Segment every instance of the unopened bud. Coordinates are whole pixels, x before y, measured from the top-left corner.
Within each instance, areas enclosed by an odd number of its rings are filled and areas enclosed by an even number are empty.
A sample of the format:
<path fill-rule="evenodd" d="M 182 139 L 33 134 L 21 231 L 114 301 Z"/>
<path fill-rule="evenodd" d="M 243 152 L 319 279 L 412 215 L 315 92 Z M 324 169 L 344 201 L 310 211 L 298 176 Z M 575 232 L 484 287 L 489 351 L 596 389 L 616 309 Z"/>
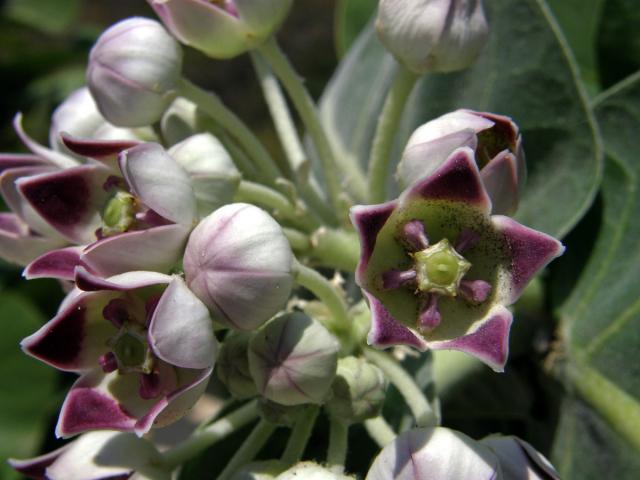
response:
<path fill-rule="evenodd" d="M 246 332 L 232 332 L 225 338 L 220 351 L 216 367 L 217 373 L 219 378 L 233 396 L 239 399 L 249 398 L 257 395 L 257 390 L 249 371 L 248 354 L 248 345 L 252 335 Z"/>

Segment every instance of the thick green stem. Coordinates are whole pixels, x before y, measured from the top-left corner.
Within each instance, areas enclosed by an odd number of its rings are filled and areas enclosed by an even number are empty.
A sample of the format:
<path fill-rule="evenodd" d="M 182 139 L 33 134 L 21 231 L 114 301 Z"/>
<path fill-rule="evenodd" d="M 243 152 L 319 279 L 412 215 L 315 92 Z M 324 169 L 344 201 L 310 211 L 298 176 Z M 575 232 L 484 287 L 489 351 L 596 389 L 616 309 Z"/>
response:
<path fill-rule="evenodd" d="M 180 82 L 179 91 L 182 96 L 197 104 L 200 109 L 211 117 L 242 145 L 258 169 L 270 183 L 274 184 L 276 179 L 281 176 L 280 172 L 273 159 L 269 153 L 253 133 L 239 117 L 224 105 L 216 94 L 205 91 L 184 78 Z"/>
<path fill-rule="evenodd" d="M 438 420 L 426 397 L 413 379 L 396 360 L 386 353 L 368 348 L 364 349 L 365 356 L 382 370 L 389 380 L 398 390 L 405 400 L 411 411 L 415 419 L 417 426 L 421 427 L 430 426 L 434 426 L 438 424 Z"/>
<path fill-rule="evenodd" d="M 289 466 L 295 464 L 301 459 L 313 429 L 317 417 L 320 409 L 314 405 L 309 405 L 301 415 L 294 426 L 284 451 L 281 458 L 282 462 Z"/>
<path fill-rule="evenodd" d="M 290 97 L 316 147 L 321 164 L 329 195 L 333 206 L 338 212 L 342 207 L 340 173 L 336 166 L 336 158 L 332 146 L 320 121 L 315 104 L 292 66 L 273 38 L 260 46 L 259 50 L 269 63 L 271 67 L 282 83 Z M 357 183 L 361 176 L 353 171 L 345 172 L 350 176 L 353 183 Z M 340 167 L 346 167 L 343 163 Z"/>
<path fill-rule="evenodd" d="M 391 155 L 393 144 L 407 100 L 417 80 L 418 76 L 402 66 L 398 67 L 394 81 L 388 94 L 377 124 L 369 163 L 368 182 L 369 203 L 380 203 L 386 201 L 386 185 L 389 174 L 389 169 L 391 161 Z"/>
<path fill-rule="evenodd" d="M 217 480 L 227 480 L 240 468 L 244 465 L 252 461 L 260 451 L 275 429 L 275 425 L 265 420 L 261 420 L 246 439 L 240 448 L 232 457 L 224 469 L 219 476 Z"/>
<path fill-rule="evenodd" d="M 353 232 L 344 230 L 330 229 L 323 227 L 314 232 L 311 237 L 312 249 L 311 256 L 322 265 L 351 273 L 356 269 L 360 256 L 360 245 L 357 235 Z"/>
<path fill-rule="evenodd" d="M 292 249 L 296 252 L 301 253 L 307 253 L 310 248 L 311 248 L 311 244 L 309 236 L 297 230 L 291 228 L 283 227 L 282 229 L 290 244 Z"/>
<path fill-rule="evenodd" d="M 235 196 L 235 200 L 258 204 L 267 207 L 273 211 L 276 217 L 280 217 L 289 220 L 298 226 L 308 231 L 310 231 L 319 226 L 319 222 L 310 216 L 303 205 L 295 205 L 285 196 L 279 192 L 262 184 L 246 181 L 241 181 Z"/>
<path fill-rule="evenodd" d="M 329 280 L 315 270 L 296 261 L 294 268 L 295 281 L 309 290 L 326 305 L 330 312 L 332 317 L 327 327 L 339 338 L 343 341 L 349 341 L 351 336 L 351 320 L 349 316 L 347 303 L 343 292 L 341 288 L 333 282 Z"/>
<path fill-rule="evenodd" d="M 219 441 L 225 438 L 235 431 L 243 427 L 258 417 L 257 405 L 257 401 L 252 401 L 208 426 L 194 433 L 191 437 L 164 453 L 162 461 L 164 465 L 171 467 L 175 467 L 192 458 L 199 453 Z"/>
<path fill-rule="evenodd" d="M 364 423 L 365 428 L 370 437 L 377 443 L 381 449 L 390 443 L 395 439 L 396 435 L 391 427 L 383 417 L 379 416 L 374 418 L 366 420 Z"/>
<path fill-rule="evenodd" d="M 348 443 L 348 434 L 349 426 L 345 423 L 335 419 L 331 419 L 329 444 L 327 454 L 327 464 L 336 472 L 343 471 L 347 455 Z"/>

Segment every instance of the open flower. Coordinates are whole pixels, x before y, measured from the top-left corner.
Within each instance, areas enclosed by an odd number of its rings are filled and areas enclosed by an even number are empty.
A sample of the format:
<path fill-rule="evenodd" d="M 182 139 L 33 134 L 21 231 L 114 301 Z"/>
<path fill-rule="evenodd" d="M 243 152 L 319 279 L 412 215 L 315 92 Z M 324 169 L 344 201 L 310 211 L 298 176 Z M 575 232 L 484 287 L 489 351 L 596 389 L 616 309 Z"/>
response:
<path fill-rule="evenodd" d="M 508 215 L 514 213 L 518 205 L 519 195 L 526 178 L 526 166 L 521 136 L 518 127 L 510 118 L 497 114 L 460 109 L 441 116 L 426 123 L 415 130 L 408 141 L 398 166 L 397 177 L 401 185 L 405 187 L 430 174 L 443 164 L 455 149 L 466 146 L 473 149 L 483 183 L 492 202 L 492 213 Z"/>
<path fill-rule="evenodd" d="M 193 405 L 206 386 L 217 354 L 217 344 L 207 308 L 189 290 L 180 278 L 152 272 L 130 272 L 103 280 L 78 267 L 77 286 L 85 291 L 73 290 L 63 303 L 57 315 L 34 334 L 24 339 L 21 345 L 25 352 L 61 370 L 81 374 L 64 401 L 56 430 L 57 435 L 65 437 L 95 429 L 111 429 L 144 434 L 154 425 L 162 426 L 177 420 Z"/>
<path fill-rule="evenodd" d="M 15 470 L 29 478 L 40 480 L 97 480 L 127 478 L 138 480 L 169 480 L 172 473 L 157 466 L 161 460 L 161 456 L 152 443 L 128 433 L 98 431 L 84 434 L 75 440 L 56 450 L 41 456 L 24 460 L 9 459 L 9 463 Z"/>
<path fill-rule="evenodd" d="M 430 175 L 409 187 L 398 199 L 381 205 L 357 206 L 352 209 L 351 218 L 360 236 L 361 256 L 356 275 L 357 282 L 364 290 L 372 312 L 372 325 L 368 339 L 370 344 L 380 347 L 403 344 L 420 349 L 454 349 L 464 351 L 479 358 L 497 371 L 503 370 L 508 354 L 508 336 L 513 314 L 505 307 L 516 301 L 531 278 L 564 250 L 560 242 L 545 234 L 526 227 L 505 216 L 491 215 L 491 202 L 477 166 L 473 150 L 463 147 L 454 151 L 445 162 Z"/>

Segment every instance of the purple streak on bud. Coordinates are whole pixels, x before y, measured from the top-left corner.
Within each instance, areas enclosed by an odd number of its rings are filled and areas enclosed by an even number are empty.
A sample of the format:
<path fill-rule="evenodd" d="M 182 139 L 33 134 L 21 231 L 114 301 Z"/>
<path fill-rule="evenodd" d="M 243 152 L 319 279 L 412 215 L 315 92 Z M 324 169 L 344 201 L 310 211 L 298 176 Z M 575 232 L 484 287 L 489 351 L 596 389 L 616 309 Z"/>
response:
<path fill-rule="evenodd" d="M 126 301 L 120 298 L 117 298 L 110 301 L 104 308 L 102 312 L 103 317 L 107 320 L 111 322 L 116 328 L 120 328 L 126 322 L 130 320 L 130 315 L 129 315 Z"/>
<path fill-rule="evenodd" d="M 99 357 L 99 363 L 101 368 L 103 372 L 108 373 L 115 371 L 118 367 L 117 358 L 113 352 L 109 352 Z"/>
<path fill-rule="evenodd" d="M 487 300 L 492 290 L 492 285 L 483 280 L 464 280 L 460 283 L 459 292 L 468 302 L 475 304 L 479 304 Z"/>
<path fill-rule="evenodd" d="M 473 247 L 479 241 L 480 237 L 478 233 L 473 230 L 469 229 L 465 229 L 461 231 L 457 239 L 454 247 L 457 252 L 461 254 L 466 250 Z"/>
<path fill-rule="evenodd" d="M 141 374 L 139 378 L 140 381 L 139 394 L 141 398 L 147 400 L 152 399 L 157 397 L 161 394 L 162 388 L 161 379 L 159 373 L 153 372 L 149 374 Z"/>
<path fill-rule="evenodd" d="M 382 276 L 383 286 L 384 289 L 395 289 L 408 284 L 414 281 L 416 277 L 416 271 L 412 269 L 405 271 L 394 270 L 385 271 Z"/>
<path fill-rule="evenodd" d="M 419 317 L 420 327 L 423 329 L 430 331 L 440 325 L 442 318 L 438 306 L 438 294 L 430 294 L 428 299 L 425 303 Z"/>
<path fill-rule="evenodd" d="M 402 240 L 411 251 L 420 251 L 426 249 L 429 245 L 429 241 L 425 231 L 424 224 L 419 220 L 415 220 L 415 219 L 408 222 L 403 226 L 402 233 Z"/>

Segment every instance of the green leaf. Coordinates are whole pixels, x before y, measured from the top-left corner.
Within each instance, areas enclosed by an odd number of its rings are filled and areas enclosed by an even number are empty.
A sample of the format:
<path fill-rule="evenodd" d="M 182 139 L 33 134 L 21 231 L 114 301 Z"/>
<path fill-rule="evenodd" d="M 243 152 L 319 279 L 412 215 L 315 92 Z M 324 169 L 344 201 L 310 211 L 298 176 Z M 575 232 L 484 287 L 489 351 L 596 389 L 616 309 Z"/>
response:
<path fill-rule="evenodd" d="M 24 458 L 37 454 L 44 437 L 48 430 L 48 419 L 58 405 L 59 397 L 56 393 L 56 384 L 57 374 L 55 370 L 27 356 L 20 350 L 19 341 L 32 333 L 42 325 L 43 319 L 41 313 L 21 296 L 4 291 L 0 295 L 3 317 L 2 334 L 0 338 L 0 378 L 2 378 L 2 393 L 0 401 L 0 458 L 5 459 L 9 457 Z M 13 472 L 3 461 L 0 467 L 0 478 L 11 478 Z"/>
<path fill-rule="evenodd" d="M 603 84 L 606 88 L 622 80 L 640 68 L 640 35 L 638 35 L 638 28 L 640 24 L 640 11 L 637 0 L 606 0 L 604 7 L 599 37 L 598 52 L 600 67 L 600 75 Z"/>
<path fill-rule="evenodd" d="M 11 19 L 50 34 L 59 34 L 68 30 L 77 19 L 82 2 L 79 0 L 9 0 L 5 8 L 5 15 Z"/>
<path fill-rule="evenodd" d="M 491 27 L 490 40 L 477 63 L 469 69 L 460 73 L 429 76 L 422 81 L 410 100 L 401 129 L 397 135 L 394 158 L 396 162 L 411 131 L 428 120 L 458 108 L 471 108 L 510 115 L 520 125 L 523 135 L 529 170 L 529 179 L 518 217 L 523 223 L 557 236 L 566 234 L 581 217 L 591 203 L 599 185 L 602 161 L 600 147 L 591 112 L 586 104 L 586 96 L 576 76 L 575 62 L 546 4 L 541 0 L 488 0 L 486 5 Z M 382 48 L 370 26 L 359 38 L 345 57 L 321 100 L 321 114 L 338 154 L 366 166 L 375 125 L 395 68 L 395 62 Z"/>
<path fill-rule="evenodd" d="M 582 77 L 590 94 L 594 95 L 600 90 L 597 55 L 596 47 L 602 14 L 605 0 L 547 0 L 573 52 L 580 69 Z"/>
<path fill-rule="evenodd" d="M 376 9 L 377 2 L 370 0 L 337 0 L 335 10 L 335 26 L 334 30 L 336 47 L 339 57 L 342 57 L 347 51 L 358 35 L 367 24 Z"/>
<path fill-rule="evenodd" d="M 566 438 L 568 434 L 558 440 L 557 452 L 564 457 L 569 449 L 578 458 L 589 458 L 596 454 L 607 455 L 620 464 L 627 461 L 626 448 L 640 452 L 640 365 L 636 360 L 640 345 L 640 283 L 637 278 L 640 267 L 640 251 L 637 246 L 640 235 L 640 195 L 638 191 L 640 168 L 638 157 L 640 150 L 640 72 L 595 99 L 595 110 L 603 136 L 607 158 L 602 189 L 602 227 L 591 257 L 574 291 L 561 309 L 562 324 L 562 336 L 567 359 L 566 378 L 570 391 L 574 391 L 589 408 L 582 408 L 580 412 L 574 412 L 577 433 L 590 425 L 604 424 L 602 436 L 616 437 L 616 441 L 606 442 L 596 436 L 586 440 L 575 434 L 573 440 Z M 573 462 L 568 462 L 565 473 L 568 478 L 584 478 Z M 635 478 L 631 470 L 620 476 L 610 474 L 604 463 L 600 472 L 608 478 Z M 571 399 L 565 409 L 571 410 L 577 403 Z M 616 445 L 626 445 L 620 450 Z"/>

